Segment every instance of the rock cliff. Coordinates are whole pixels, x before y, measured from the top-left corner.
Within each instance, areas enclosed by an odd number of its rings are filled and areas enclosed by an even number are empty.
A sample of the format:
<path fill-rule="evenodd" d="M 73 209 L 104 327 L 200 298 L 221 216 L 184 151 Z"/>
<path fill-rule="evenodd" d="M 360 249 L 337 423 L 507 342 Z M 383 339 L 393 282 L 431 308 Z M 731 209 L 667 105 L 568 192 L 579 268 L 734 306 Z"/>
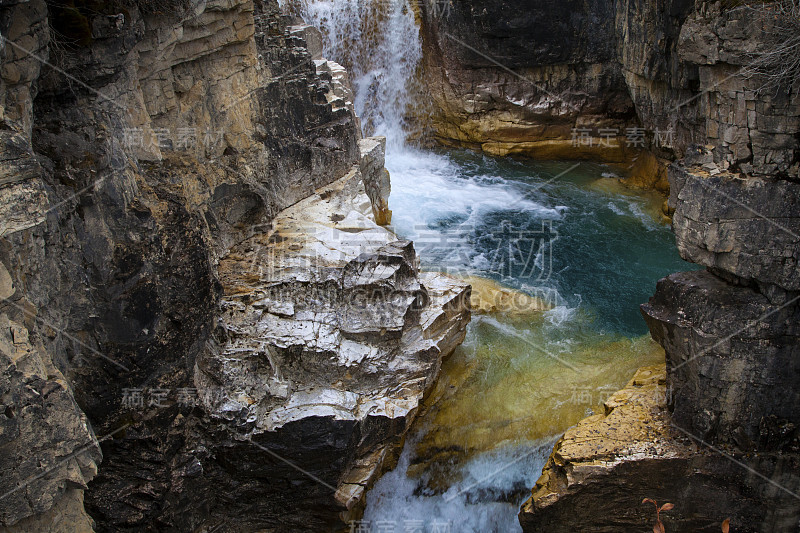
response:
<path fill-rule="evenodd" d="M 666 351 L 665 387 L 656 401 L 625 400 L 623 404 L 606 406 L 606 413 L 583 421 L 560 441 L 531 497 L 519 515 L 526 532 L 591 523 L 592 530 L 609 531 L 645 526 L 650 509 L 638 507 L 644 497 L 675 503 L 675 510 L 663 514 L 668 530 L 717 531 L 723 519 L 730 517 L 733 531 L 795 531 L 800 517 L 800 445 L 798 440 L 800 372 L 797 357 L 800 316 L 797 259 L 800 252 L 800 190 L 797 185 L 800 100 L 796 81 L 766 92 L 763 78 L 748 70 L 776 29 L 776 18 L 749 8 L 725 9 L 718 3 L 675 4 L 659 10 L 647 2 L 617 3 L 617 27 L 624 37 L 621 62 L 641 123 L 674 130 L 673 156 L 681 158 L 669 167 L 669 201 L 677 247 L 683 258 L 707 267 L 702 271 L 674 274 L 660 281 L 642 312 L 653 336 Z M 628 399 L 637 378 L 619 395 Z M 654 31 L 664 40 L 641 40 Z"/>
<path fill-rule="evenodd" d="M 598 159 L 616 162 L 628 161 L 634 154 L 626 145 L 624 128 L 635 124 L 634 108 L 615 58 L 614 4 L 604 1 L 547 3 L 530 0 L 522 2 L 480 2 L 469 0 L 461 2 L 423 2 L 422 21 L 425 78 L 435 106 L 432 122 L 435 138 L 442 143 L 480 149 L 494 155 L 521 154 L 543 159 Z M 572 142 L 574 129 L 586 130 L 587 134 L 578 144 Z"/>
<path fill-rule="evenodd" d="M 668 192 L 667 166 L 697 144 L 713 147 L 714 164 L 752 175 L 797 175 L 796 139 L 792 135 L 798 130 L 797 92 L 759 91 L 764 82 L 750 68 L 770 41 L 763 36 L 775 33 L 782 24 L 749 8 L 726 9 L 721 2 L 619 0 L 615 2 L 564 2 L 559 4 L 487 2 L 424 3 L 422 31 L 425 45 L 425 71 L 436 109 L 432 122 L 435 137 L 442 142 L 480 149 L 494 155 L 519 154 L 542 159 L 592 159 L 627 164 L 629 185 Z"/>
<path fill-rule="evenodd" d="M 0 440 L 3 474 L 0 484 L 0 526 L 4 531 L 299 530 L 332 528 L 358 506 L 366 486 L 386 467 L 439 367 L 440 359 L 459 343 L 469 316 L 467 284 L 419 272 L 414 248 L 375 224 L 388 221 L 382 139 L 361 139 L 345 69 L 320 57 L 316 32 L 281 15 L 277 1 L 230 0 L 75 4 L 30 0 L 0 3 L 0 120 L 0 355 Z"/>
<path fill-rule="evenodd" d="M 666 368 L 662 366 L 641 368 L 624 388 L 605 401 L 605 412 L 586 419 L 566 432 L 556 445 L 533 491 L 533 497 L 521 508 L 520 521 L 524 531 L 594 531 L 598 532 L 645 531 L 656 521 L 652 504 L 642 505 L 645 497 L 661 503 L 674 503 L 674 509 L 661 515 L 667 531 L 719 532 L 722 521 L 729 517 L 733 531 L 794 531 L 797 525 L 796 498 L 790 493 L 800 490 L 800 478 L 790 474 L 800 466 L 796 458 L 768 452 L 746 460 L 750 471 L 714 450 L 699 445 L 672 423 L 667 404 Z M 775 484 L 766 483 L 759 475 L 766 477 Z"/>

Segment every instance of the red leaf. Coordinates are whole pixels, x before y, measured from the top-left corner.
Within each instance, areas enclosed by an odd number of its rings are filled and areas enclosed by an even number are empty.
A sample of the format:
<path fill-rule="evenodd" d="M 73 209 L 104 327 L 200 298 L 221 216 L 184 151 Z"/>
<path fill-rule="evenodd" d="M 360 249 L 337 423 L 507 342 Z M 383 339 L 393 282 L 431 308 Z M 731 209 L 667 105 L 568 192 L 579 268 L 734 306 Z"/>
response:
<path fill-rule="evenodd" d="M 668 511 L 673 509 L 674 508 L 674 504 L 670 503 L 666 503 L 661 506 L 660 511 Z"/>
<path fill-rule="evenodd" d="M 645 498 L 642 500 L 642 504 L 649 503 L 653 503 L 653 504 L 657 503 L 653 500 L 649 498 Z"/>
<path fill-rule="evenodd" d="M 722 523 L 721 527 L 722 531 L 722 533 L 729 533 L 730 523 L 730 519 L 726 518 Z"/>

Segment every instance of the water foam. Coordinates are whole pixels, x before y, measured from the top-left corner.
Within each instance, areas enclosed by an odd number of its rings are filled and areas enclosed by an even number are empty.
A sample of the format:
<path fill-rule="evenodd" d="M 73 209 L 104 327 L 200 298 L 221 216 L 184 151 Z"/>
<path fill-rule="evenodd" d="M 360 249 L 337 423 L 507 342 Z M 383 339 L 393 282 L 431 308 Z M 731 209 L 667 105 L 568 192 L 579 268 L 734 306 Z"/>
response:
<path fill-rule="evenodd" d="M 408 477 L 406 472 L 413 457 L 414 442 L 407 443 L 396 468 L 382 477 L 368 494 L 364 522 L 371 527 L 382 523 L 385 531 L 398 532 L 407 531 L 411 524 L 421 527 L 420 531 L 440 531 L 472 533 L 506 532 L 520 532 L 521 528 L 516 517 L 518 508 L 539 476 L 553 444 L 552 439 L 543 442 L 521 443 L 504 446 L 473 458 L 461 467 L 461 480 L 440 494 L 426 494 L 421 488 L 421 481 Z"/>
<path fill-rule="evenodd" d="M 354 108 L 361 120 L 365 135 L 385 135 L 390 151 L 403 148 L 408 127 L 407 116 L 416 105 L 415 92 L 411 89 L 422 57 L 421 42 L 412 7 L 408 0 L 282 0 L 291 11 L 297 13 L 309 24 L 320 29 L 323 35 L 323 56 L 347 67 L 355 92 Z"/>
<path fill-rule="evenodd" d="M 392 193 L 390 197 L 390 206 L 396 214 L 392 225 L 399 233 L 412 239 L 421 237 L 423 232 L 429 232 L 438 227 L 447 228 L 449 232 L 470 231 L 479 225 L 487 213 L 511 211 L 533 215 L 540 219 L 555 220 L 561 218 L 564 209 L 552 208 L 531 199 L 525 193 L 525 187 L 496 175 L 483 175 L 476 177 L 465 177 L 463 168 L 444 155 L 407 148 L 387 154 L 386 166 L 392 177 Z"/>
<path fill-rule="evenodd" d="M 447 478 L 442 492 L 434 493 L 423 480 L 409 475 L 408 467 L 418 460 L 414 439 L 408 439 L 396 468 L 384 475 L 368 493 L 364 520 L 372 524 L 361 531 L 415 531 L 518 532 L 517 510 L 537 479 L 554 442 L 530 440 L 559 433 L 585 415 L 582 405 L 572 405 L 568 388 L 618 382 L 623 385 L 632 368 L 640 364 L 646 348 L 627 349 L 613 338 L 605 341 L 594 328 L 588 306 L 599 305 L 598 317 L 616 312 L 619 299 L 618 264 L 635 264 L 644 269 L 641 258 L 622 263 L 623 253 L 638 252 L 647 260 L 659 230 L 640 202 L 614 194 L 608 208 L 582 188 L 585 178 L 553 180 L 563 169 L 553 164 L 524 165 L 488 158 L 421 151 L 405 145 L 409 125 L 405 119 L 415 104 L 414 80 L 421 58 L 420 36 L 409 0 L 283 0 L 324 33 L 324 55 L 348 68 L 356 94 L 354 104 L 366 134 L 387 136 L 386 166 L 391 175 L 392 191 L 389 201 L 393 213 L 393 231 L 414 240 L 424 265 L 432 268 L 454 258 L 467 273 L 491 276 L 492 254 L 475 243 L 505 216 L 526 222 L 559 221 L 561 259 L 546 286 L 528 287 L 519 279 L 517 289 L 550 289 L 555 307 L 544 313 L 540 323 L 510 324 L 493 317 L 475 318 L 464 343 L 446 362 L 440 381 L 442 396 L 433 411 L 421 423 L 431 426 L 426 437 L 448 435 L 442 440 L 471 450 L 449 463 L 457 474 Z M 618 231 L 616 217 L 637 218 L 648 231 L 645 240 L 640 228 L 628 228 L 631 238 L 624 250 L 593 255 L 612 231 Z M 579 356 L 569 358 L 588 374 L 578 374 L 530 344 L 567 358 L 574 350 Z M 506 415 L 502 437 L 493 424 Z M 585 163 L 580 172 L 598 175 Z M 477 433 L 472 426 L 494 429 Z"/>

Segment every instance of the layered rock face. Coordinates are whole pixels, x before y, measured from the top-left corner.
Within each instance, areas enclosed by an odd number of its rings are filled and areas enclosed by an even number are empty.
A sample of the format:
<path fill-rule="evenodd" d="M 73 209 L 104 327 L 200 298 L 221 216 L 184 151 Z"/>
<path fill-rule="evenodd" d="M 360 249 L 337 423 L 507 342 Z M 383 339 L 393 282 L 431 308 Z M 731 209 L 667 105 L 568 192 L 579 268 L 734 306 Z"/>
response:
<path fill-rule="evenodd" d="M 195 380 L 208 412 L 215 418 L 227 420 L 255 442 L 280 443 L 284 456 L 328 482 L 321 488 L 336 486 L 335 501 L 355 517 L 364 502 L 365 491 L 389 464 L 419 407 L 438 374 L 442 358 L 463 341 L 469 319 L 469 285 L 443 275 L 419 272 L 414 246 L 375 224 L 359 171 L 355 169 L 340 180 L 282 212 L 273 223 L 273 230 L 243 241 L 221 260 L 219 269 L 224 290 L 217 327 L 204 354 L 198 360 Z M 287 518 L 301 526 L 309 507 L 319 502 L 296 493 Z M 287 506 L 282 497 L 265 491 L 260 502 L 274 500 L 274 508 Z M 280 475 L 289 483 L 297 483 L 298 471 L 284 467 Z M 285 447 L 297 437 L 310 440 L 296 443 L 296 450 Z M 235 465 L 245 473 L 252 465 Z"/>
<path fill-rule="evenodd" d="M 439 360 L 459 342 L 469 315 L 467 285 L 418 272 L 414 249 L 375 224 L 376 215 L 386 217 L 387 182 L 380 139 L 361 140 L 344 69 L 321 58 L 315 32 L 283 17 L 275 0 L 248 1 L 100 4 L 87 8 L 29 0 L 0 6 L 0 31 L 2 35 L 0 221 L 0 443 L 4 474 L 0 486 L 0 526 L 12 531 L 107 530 L 302 530 L 334 527 L 388 460 L 438 370 Z M 347 248 L 334 253 L 340 237 L 317 238 L 324 229 L 350 238 Z M 352 316 L 334 311 L 359 296 Z M 277 269 L 262 275 L 239 262 Z"/>
<path fill-rule="evenodd" d="M 758 91 L 764 80 L 744 75 L 766 46 L 764 35 L 773 34 L 781 23 L 748 9 L 727 10 L 719 3 L 671 1 L 661 4 L 645 0 L 620 0 L 614 3 L 562 4 L 545 8 L 537 2 L 509 5 L 503 2 L 425 3 L 422 29 L 425 46 L 425 74 L 437 110 L 432 120 L 435 137 L 442 142 L 480 149 L 495 155 L 520 154 L 540 158 L 592 159 L 631 164 L 627 185 L 668 191 L 667 164 L 686 155 L 690 146 L 697 144 L 713 146 L 714 163 L 724 170 L 730 168 L 753 175 L 796 174 L 793 133 L 798 129 L 797 92 Z"/>
<path fill-rule="evenodd" d="M 626 10 L 636 29 L 627 34 L 632 46 L 626 50 L 629 63 L 640 67 L 625 74 L 643 123 L 675 125 L 674 151 L 681 159 L 669 167 L 670 204 L 677 247 L 683 258 L 704 266 L 707 270 L 674 274 L 660 281 L 651 300 L 641 308 L 652 335 L 666 350 L 665 388 L 656 402 L 643 403 L 632 396 L 620 405 L 606 405 L 606 415 L 585 420 L 559 442 L 532 496 L 519 516 L 525 531 L 556 530 L 581 523 L 599 532 L 642 527 L 653 508 L 636 510 L 644 497 L 675 503 L 675 510 L 662 514 L 669 530 L 717 531 L 722 520 L 729 517 L 734 531 L 795 531 L 800 517 L 800 469 L 798 331 L 800 320 L 797 259 L 800 252 L 800 190 L 797 183 L 800 103 L 795 86 L 776 91 L 757 91 L 764 81 L 741 70 L 765 45 L 774 20 L 747 9 L 722 11 L 718 4 L 696 4 L 690 13 L 680 6 L 648 14 L 645 4 L 628 3 Z M 670 54 L 637 40 L 638 33 L 653 28 L 675 38 L 664 42 Z M 621 394 L 627 399 L 636 379 Z"/>
<path fill-rule="evenodd" d="M 600 532 L 645 531 L 656 521 L 652 504 L 642 505 L 643 498 L 655 499 L 660 505 L 668 502 L 676 504 L 674 510 L 660 514 L 667 531 L 690 531 L 719 532 L 722 521 L 728 517 L 735 531 L 794 531 L 797 525 L 796 494 L 800 487 L 800 478 L 793 474 L 800 466 L 796 456 L 760 455 L 747 460 L 749 471 L 723 455 L 706 447 L 698 447 L 693 439 L 672 425 L 667 405 L 666 368 L 661 366 L 641 368 L 624 388 L 605 401 L 605 412 L 583 420 L 560 438 L 533 491 L 533 497 L 521 508 L 520 521 L 524 531 L 595 531 Z M 766 482 L 760 476 L 765 476 L 774 484 Z"/>
<path fill-rule="evenodd" d="M 615 59 L 614 4 L 606 2 L 565 2 L 545 5 L 540 2 L 424 2 L 422 11 L 425 79 L 435 104 L 432 126 L 436 139 L 444 143 L 480 149 L 495 155 L 520 154 L 544 159 L 559 158 L 626 161 L 633 155 L 626 145 L 624 128 L 634 123 L 634 109 Z M 580 144 L 573 143 L 573 129 L 587 130 Z"/>
<path fill-rule="evenodd" d="M 665 158 L 681 158 L 689 154 L 689 148 L 696 144 L 711 147 L 714 162 L 722 170 L 768 176 L 797 176 L 796 141 L 792 135 L 799 129 L 797 92 L 786 88 L 759 91 L 766 82 L 761 76 L 752 76 L 752 65 L 758 62 L 759 55 L 775 44 L 766 38 L 786 24 L 757 9 L 725 9 L 721 2 L 668 2 L 662 10 L 650 1 L 629 0 L 617 3 L 618 57 L 641 124 L 648 131 L 668 132 L 668 136 L 654 137 L 653 144 Z"/>
<path fill-rule="evenodd" d="M 797 260 L 800 255 L 800 187 L 793 181 L 755 177 L 723 172 L 709 177 L 698 164 L 703 159 L 686 158 L 684 164 L 671 167 L 672 202 L 675 207 L 674 229 L 681 256 L 709 268 L 705 272 L 676 274 L 660 281 L 654 297 L 642 309 L 653 336 L 666 348 L 670 383 L 674 391 L 674 419 L 678 424 L 707 441 L 736 445 L 742 450 L 773 450 L 797 445 L 800 368 L 797 361 L 800 314 Z"/>

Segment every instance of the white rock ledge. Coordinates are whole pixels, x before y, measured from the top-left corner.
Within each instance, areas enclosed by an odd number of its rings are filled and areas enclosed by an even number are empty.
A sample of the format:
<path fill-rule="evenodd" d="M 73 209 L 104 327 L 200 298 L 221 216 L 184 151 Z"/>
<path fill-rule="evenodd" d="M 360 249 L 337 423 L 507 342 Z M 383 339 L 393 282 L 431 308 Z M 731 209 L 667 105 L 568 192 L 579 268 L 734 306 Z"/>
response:
<path fill-rule="evenodd" d="M 219 271 L 224 290 L 216 331 L 196 366 L 195 379 L 205 408 L 211 415 L 231 422 L 244 434 L 274 433 L 291 422 L 316 417 L 334 425 L 342 421 L 364 422 L 369 418 L 394 420 L 367 450 L 360 442 L 353 461 L 342 473 L 337 499 L 349 509 L 361 499 L 369 480 L 375 478 L 391 443 L 397 444 L 411 423 L 425 394 L 437 379 L 442 359 L 462 343 L 469 318 L 469 284 L 438 273 L 420 273 L 412 242 L 399 240 L 391 231 L 376 224 L 371 203 L 364 190 L 362 168 L 383 169 L 383 165 L 361 163 L 342 178 L 278 214 L 270 232 L 256 235 L 234 247 L 220 262 Z M 362 144 L 374 158 L 374 142 Z"/>

